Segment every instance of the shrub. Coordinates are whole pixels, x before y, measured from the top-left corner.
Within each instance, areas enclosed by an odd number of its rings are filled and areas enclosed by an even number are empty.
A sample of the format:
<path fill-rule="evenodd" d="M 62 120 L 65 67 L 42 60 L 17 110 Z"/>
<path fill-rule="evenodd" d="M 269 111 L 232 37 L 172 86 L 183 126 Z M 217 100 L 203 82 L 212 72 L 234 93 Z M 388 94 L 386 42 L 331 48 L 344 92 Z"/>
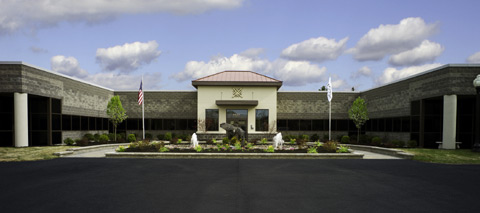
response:
<path fill-rule="evenodd" d="M 116 137 L 117 137 L 117 140 L 124 139 L 126 138 L 123 136 L 123 134 L 118 133 Z"/>
<path fill-rule="evenodd" d="M 164 140 L 165 136 L 162 134 L 158 134 L 157 137 L 158 140 Z"/>
<path fill-rule="evenodd" d="M 326 141 L 330 140 L 329 139 L 329 135 L 328 134 L 324 134 L 323 136 L 323 140 Z"/>
<path fill-rule="evenodd" d="M 391 142 L 395 148 L 403 148 L 405 146 L 405 142 L 404 141 L 396 140 L 392 140 Z"/>
<path fill-rule="evenodd" d="M 236 137 L 235 136 L 231 138 L 229 143 L 231 144 L 235 144 L 240 141 L 236 138 L 238 137 Z"/>
<path fill-rule="evenodd" d="M 84 135 L 85 139 L 86 137 L 88 141 L 94 141 L 94 136 L 92 134 L 88 133 Z"/>
<path fill-rule="evenodd" d="M 315 147 L 310 147 L 309 149 L 308 147 L 307 153 L 318 153 L 317 150 L 317 148 Z"/>
<path fill-rule="evenodd" d="M 149 140 L 153 139 L 152 134 L 150 133 L 145 133 L 145 139 L 149 139 Z"/>
<path fill-rule="evenodd" d="M 206 144 L 212 145 L 210 144 L 216 144 L 212 141 L 215 139 L 208 139 L 206 142 Z"/>
<path fill-rule="evenodd" d="M 64 141 L 65 144 L 68 145 L 73 145 L 75 141 L 74 140 L 70 138 L 66 138 Z"/>
<path fill-rule="evenodd" d="M 227 138 L 229 137 L 224 137 L 222 140 L 223 144 L 229 144 L 230 142 L 231 141 Z"/>
<path fill-rule="evenodd" d="M 179 138 L 178 138 L 176 142 L 178 144 L 182 143 L 183 140 Z"/>
<path fill-rule="evenodd" d="M 417 141 L 415 140 L 411 140 L 407 142 L 407 147 L 412 148 L 413 148 L 417 147 Z"/>
<path fill-rule="evenodd" d="M 340 139 L 341 143 L 347 144 L 348 143 L 350 143 L 350 137 L 346 135 L 344 135 L 343 137 L 342 135 L 341 141 Z"/>
<path fill-rule="evenodd" d="M 300 150 L 301 149 L 305 149 L 306 147 L 306 142 L 302 137 L 300 140 L 299 138 L 296 142 Z"/>
<path fill-rule="evenodd" d="M 115 150 L 118 152 L 125 152 L 125 150 L 126 150 L 124 146 L 120 146 Z"/>
<path fill-rule="evenodd" d="M 348 152 L 348 147 L 343 145 L 340 145 L 337 151 L 336 149 L 337 154 L 338 153 L 348 153 L 349 151 Z"/>
<path fill-rule="evenodd" d="M 322 146 L 325 151 L 329 153 L 335 153 L 337 149 L 337 142 L 333 141 L 328 141 L 324 143 L 323 146 Z"/>
<path fill-rule="evenodd" d="M 100 134 L 97 133 L 93 135 L 94 139 L 95 142 L 99 142 L 100 140 Z"/>
<path fill-rule="evenodd" d="M 101 136 L 100 134 L 99 141 L 99 142 L 104 143 L 108 142 L 109 140 L 109 136 L 106 134 L 102 134 Z"/>
<path fill-rule="evenodd" d="M 309 141 L 309 136 L 307 135 L 301 135 L 301 137 L 300 138 L 306 142 Z"/>
<path fill-rule="evenodd" d="M 110 133 L 109 132 L 108 137 L 110 141 L 114 141 L 114 138 L 115 134 L 114 133 Z"/>
<path fill-rule="evenodd" d="M 267 139 L 266 138 L 262 138 L 260 144 L 266 144 L 267 143 Z"/>
<path fill-rule="evenodd" d="M 129 134 L 127 140 L 128 138 L 128 142 L 135 142 L 136 140 L 136 138 L 134 134 Z"/>
<path fill-rule="evenodd" d="M 199 145 L 198 144 L 195 148 L 195 150 L 198 152 L 200 152 L 204 149 Z"/>
<path fill-rule="evenodd" d="M 166 134 L 165 132 L 164 139 L 164 140 L 171 141 L 172 139 L 172 133 L 168 132 Z"/>
<path fill-rule="evenodd" d="M 83 138 L 75 140 L 76 145 L 80 146 L 84 146 L 88 145 L 89 140 L 85 137 L 83 137 Z"/>
<path fill-rule="evenodd" d="M 290 138 L 290 144 L 294 145 L 296 143 L 296 139 L 294 138 Z"/>
<path fill-rule="evenodd" d="M 319 135 L 315 134 L 313 134 L 310 138 L 311 141 L 315 141 L 314 142 L 319 140 L 320 139 Z"/>
<path fill-rule="evenodd" d="M 247 149 L 252 149 L 253 148 L 253 144 L 251 143 L 247 143 L 246 146 Z"/>
<path fill-rule="evenodd" d="M 360 135 L 359 142 L 361 144 L 366 144 L 366 145 L 370 144 L 372 137 L 368 135 Z"/>
<path fill-rule="evenodd" d="M 160 148 L 159 151 L 160 152 L 167 152 L 170 150 L 166 147 L 164 146 Z"/>
<path fill-rule="evenodd" d="M 234 145 L 236 150 L 241 150 L 242 148 L 241 144 L 238 140 Z"/>
<path fill-rule="evenodd" d="M 274 152 L 274 149 L 272 145 L 270 145 L 270 147 L 269 145 L 267 149 L 265 149 L 265 152 L 272 153 Z"/>
<path fill-rule="evenodd" d="M 380 146 L 384 143 L 382 143 L 382 139 L 379 137 L 373 137 L 371 143 L 371 145 L 376 146 Z"/>

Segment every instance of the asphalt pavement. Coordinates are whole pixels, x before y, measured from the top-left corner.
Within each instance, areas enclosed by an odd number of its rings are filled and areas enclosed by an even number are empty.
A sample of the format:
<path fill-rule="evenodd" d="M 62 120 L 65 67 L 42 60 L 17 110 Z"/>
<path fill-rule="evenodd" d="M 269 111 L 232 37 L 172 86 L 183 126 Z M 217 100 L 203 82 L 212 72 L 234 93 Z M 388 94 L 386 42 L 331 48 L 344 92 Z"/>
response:
<path fill-rule="evenodd" d="M 77 158 L 61 158 L 47 161 L 0 163 L 0 212 L 478 212 L 480 165 L 446 165 L 423 163 L 407 160 L 282 160 L 212 159 L 190 160 Z"/>

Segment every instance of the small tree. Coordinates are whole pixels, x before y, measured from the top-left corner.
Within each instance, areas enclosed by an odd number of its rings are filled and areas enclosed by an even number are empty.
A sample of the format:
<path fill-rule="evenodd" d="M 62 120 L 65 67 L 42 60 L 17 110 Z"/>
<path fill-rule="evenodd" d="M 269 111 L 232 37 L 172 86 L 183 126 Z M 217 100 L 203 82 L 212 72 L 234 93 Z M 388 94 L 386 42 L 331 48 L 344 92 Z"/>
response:
<path fill-rule="evenodd" d="M 319 91 L 326 91 L 326 87 L 324 86 L 322 86 L 320 90 L 319 88 Z"/>
<path fill-rule="evenodd" d="M 116 142 L 116 133 L 117 125 L 123 122 L 128 116 L 127 116 L 125 111 L 120 100 L 119 96 L 113 96 L 109 102 L 107 106 L 107 114 L 109 118 L 109 119 L 112 123 L 114 128 L 114 139 Z"/>
<path fill-rule="evenodd" d="M 365 100 L 360 97 L 358 97 L 353 103 L 352 107 L 349 109 L 348 114 L 349 112 L 349 117 L 355 124 L 357 128 L 357 143 L 359 142 L 360 130 L 361 126 L 369 119 L 368 116 L 367 106 L 366 105 Z"/>

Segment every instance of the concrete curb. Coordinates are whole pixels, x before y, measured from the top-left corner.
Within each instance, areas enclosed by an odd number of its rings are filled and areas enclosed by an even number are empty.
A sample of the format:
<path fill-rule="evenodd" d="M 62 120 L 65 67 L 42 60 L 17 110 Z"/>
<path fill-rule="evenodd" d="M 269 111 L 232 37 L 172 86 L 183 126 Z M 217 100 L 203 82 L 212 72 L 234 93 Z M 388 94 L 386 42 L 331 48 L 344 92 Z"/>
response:
<path fill-rule="evenodd" d="M 94 150 L 108 148 L 115 148 L 121 145 L 127 145 L 130 143 L 118 143 L 114 144 L 106 144 L 91 146 L 82 147 L 74 148 L 70 148 L 66 150 L 67 151 L 53 153 L 53 155 L 60 156 L 60 157 L 73 154 L 76 153 L 76 154 L 90 152 Z"/>
<path fill-rule="evenodd" d="M 316 154 L 306 153 L 151 153 L 143 152 L 145 153 L 135 152 L 108 152 L 104 154 L 108 158 L 148 158 L 171 159 L 363 159 L 364 154 L 342 153 L 320 153 Z"/>
<path fill-rule="evenodd" d="M 403 151 L 395 149 L 379 147 L 362 145 L 344 144 L 344 145 L 348 146 L 353 149 L 372 152 L 381 154 L 388 155 L 405 159 L 411 159 L 415 156 L 413 154 L 407 153 Z"/>

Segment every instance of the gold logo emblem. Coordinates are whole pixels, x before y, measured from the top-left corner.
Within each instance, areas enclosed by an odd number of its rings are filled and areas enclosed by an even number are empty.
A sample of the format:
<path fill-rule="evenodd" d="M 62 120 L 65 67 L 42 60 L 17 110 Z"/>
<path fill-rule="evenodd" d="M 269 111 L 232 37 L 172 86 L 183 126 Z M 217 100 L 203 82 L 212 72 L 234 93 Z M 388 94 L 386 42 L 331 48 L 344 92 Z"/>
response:
<path fill-rule="evenodd" d="M 242 95 L 242 88 L 232 88 L 232 98 L 243 98 Z"/>

